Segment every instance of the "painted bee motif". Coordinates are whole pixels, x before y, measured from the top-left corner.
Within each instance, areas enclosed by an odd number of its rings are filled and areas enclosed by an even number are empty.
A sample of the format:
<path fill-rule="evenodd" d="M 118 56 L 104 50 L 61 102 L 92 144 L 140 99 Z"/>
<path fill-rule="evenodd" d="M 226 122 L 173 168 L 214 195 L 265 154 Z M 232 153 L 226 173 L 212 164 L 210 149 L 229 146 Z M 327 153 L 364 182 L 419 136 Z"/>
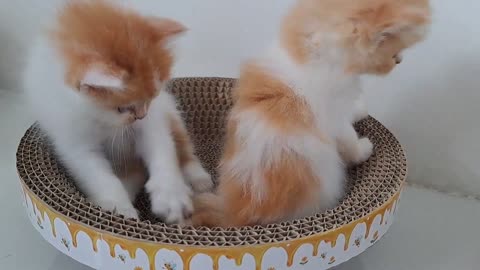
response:
<path fill-rule="evenodd" d="M 361 243 L 362 237 L 358 237 L 354 242 L 355 246 L 360 247 Z"/>
<path fill-rule="evenodd" d="M 62 237 L 61 243 L 62 241 L 62 244 L 66 247 L 69 252 L 70 250 L 70 243 L 67 239 L 63 238 Z"/>
<path fill-rule="evenodd" d="M 176 264 L 172 263 L 165 263 L 163 267 L 163 269 L 168 270 L 176 270 Z"/>

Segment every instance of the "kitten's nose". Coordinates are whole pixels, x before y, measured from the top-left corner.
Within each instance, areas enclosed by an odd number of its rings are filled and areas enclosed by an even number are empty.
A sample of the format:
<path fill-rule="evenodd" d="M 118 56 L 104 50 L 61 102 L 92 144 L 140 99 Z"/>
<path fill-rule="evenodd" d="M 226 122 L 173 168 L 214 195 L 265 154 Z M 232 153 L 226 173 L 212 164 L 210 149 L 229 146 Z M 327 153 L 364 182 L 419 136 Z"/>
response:
<path fill-rule="evenodd" d="M 396 64 L 400 64 L 402 61 L 402 56 L 400 55 L 396 55 L 394 56 Z"/>
<path fill-rule="evenodd" d="M 146 117 L 148 109 L 148 108 L 147 104 L 143 104 L 142 106 L 138 106 L 135 108 L 134 115 L 135 120 L 140 120 Z"/>
<path fill-rule="evenodd" d="M 135 110 L 134 115 L 135 120 L 140 120 L 144 118 L 147 114 L 147 110 L 143 108 L 141 109 L 139 109 Z"/>
<path fill-rule="evenodd" d="M 146 114 L 147 113 L 141 114 L 136 113 L 134 117 L 135 117 L 135 120 L 141 120 L 145 118 Z"/>

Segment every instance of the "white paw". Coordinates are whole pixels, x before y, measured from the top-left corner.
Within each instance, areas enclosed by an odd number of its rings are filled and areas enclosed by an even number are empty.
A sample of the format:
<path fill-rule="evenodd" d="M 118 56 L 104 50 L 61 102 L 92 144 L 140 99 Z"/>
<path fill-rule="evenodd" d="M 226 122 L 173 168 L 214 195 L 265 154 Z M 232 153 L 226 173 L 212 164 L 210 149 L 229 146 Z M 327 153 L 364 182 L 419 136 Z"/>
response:
<path fill-rule="evenodd" d="M 127 218 L 139 219 L 137 210 L 134 207 L 127 198 L 127 201 L 112 200 L 106 199 L 108 200 L 97 200 L 96 203 L 97 204 L 103 209 L 107 211 L 109 211 L 115 214 L 123 215 L 126 219 Z"/>
<path fill-rule="evenodd" d="M 192 187 L 195 192 L 204 192 L 212 190 L 214 186 L 214 184 L 211 177 L 201 165 L 199 162 L 191 162 L 183 168 L 183 173 L 186 180 L 190 183 Z"/>
<path fill-rule="evenodd" d="M 177 179 L 166 180 L 165 178 L 151 178 L 145 186 L 148 193 L 149 193 L 151 202 L 151 209 L 154 214 L 165 219 L 165 222 L 171 224 L 185 224 L 185 221 L 189 219 L 193 211 L 193 206 L 191 198 L 192 193 L 190 187 L 186 185 L 182 177 L 177 177 Z M 164 183 L 168 181 L 168 184 Z"/>
<path fill-rule="evenodd" d="M 359 164 L 364 162 L 367 161 L 372 154 L 373 152 L 373 147 L 374 147 L 370 140 L 367 138 L 360 138 L 358 142 L 358 153 L 355 161 L 355 164 Z"/>

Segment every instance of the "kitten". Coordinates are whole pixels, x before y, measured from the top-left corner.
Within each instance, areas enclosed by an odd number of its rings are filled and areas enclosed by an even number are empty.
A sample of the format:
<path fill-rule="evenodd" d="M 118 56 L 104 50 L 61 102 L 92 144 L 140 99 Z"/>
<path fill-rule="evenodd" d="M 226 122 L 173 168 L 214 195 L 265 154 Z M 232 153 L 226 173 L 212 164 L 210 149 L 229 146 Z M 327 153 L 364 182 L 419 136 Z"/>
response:
<path fill-rule="evenodd" d="M 359 100 L 360 92 L 359 76 L 365 74 L 386 75 L 401 61 L 400 55 L 402 51 L 423 39 L 430 20 L 430 10 L 427 0 L 299 0 L 283 21 L 281 36 L 263 57 L 253 60 L 244 66 L 234 93 L 235 103 L 228 120 L 225 149 L 219 170 L 219 186 L 215 194 L 203 194 L 196 199 L 193 223 L 197 225 L 229 227 L 230 226 L 259 225 L 290 220 L 314 214 L 335 206 L 344 195 L 345 164 L 355 165 L 366 161 L 372 153 L 374 147 L 368 138 L 359 138 L 351 123 L 367 116 L 366 109 Z"/>
<path fill-rule="evenodd" d="M 151 200 L 153 213 L 163 217 L 170 223 L 182 223 L 192 210 L 191 187 L 198 191 L 208 190 L 213 184 L 210 177 L 193 154 L 193 148 L 172 96 L 162 89 L 169 76 L 174 57 L 168 47 L 169 41 L 186 30 L 180 23 L 165 18 L 145 17 L 122 7 L 116 7 L 105 1 L 95 0 L 70 1 L 61 10 L 56 22 L 47 36 L 41 38 L 32 50 L 25 76 L 26 93 L 42 128 L 52 139 L 57 152 L 67 168 L 73 175 L 79 187 L 89 199 L 103 208 L 131 218 L 138 218 L 138 214 L 132 203 L 138 192 L 145 186 Z"/>

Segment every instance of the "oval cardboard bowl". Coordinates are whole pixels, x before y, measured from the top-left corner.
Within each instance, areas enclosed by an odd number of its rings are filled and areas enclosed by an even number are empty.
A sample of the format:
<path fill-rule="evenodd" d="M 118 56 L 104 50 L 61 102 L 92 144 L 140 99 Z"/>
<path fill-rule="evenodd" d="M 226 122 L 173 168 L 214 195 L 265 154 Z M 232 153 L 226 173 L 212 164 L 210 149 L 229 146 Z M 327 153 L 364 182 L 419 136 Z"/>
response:
<path fill-rule="evenodd" d="M 76 260 L 96 269 L 137 270 L 273 270 L 296 269 L 327 269 L 356 256 L 378 241 L 386 232 L 392 223 L 406 175 L 406 159 L 401 146 L 392 134 L 374 118 L 368 118 L 356 124 L 357 131 L 363 136 L 369 137 L 375 145 L 374 154 L 367 162 L 349 170 L 346 196 L 336 208 L 299 220 L 266 226 L 221 229 L 195 228 L 166 225 L 151 215 L 146 194 L 141 194 L 135 204 L 142 214 L 141 221 L 130 220 L 104 211 L 87 201 L 77 189 L 60 163 L 56 159 L 51 142 L 42 133 L 38 126 L 34 125 L 26 132 L 19 145 L 17 155 L 17 167 L 21 182 L 25 205 L 32 224 L 44 238 L 57 249 Z M 178 100 L 179 106 L 195 145 L 196 151 L 204 166 L 216 177 L 215 170 L 222 148 L 225 120 L 232 103 L 229 92 L 236 80 L 224 78 L 184 78 L 172 80 L 168 87 Z"/>

